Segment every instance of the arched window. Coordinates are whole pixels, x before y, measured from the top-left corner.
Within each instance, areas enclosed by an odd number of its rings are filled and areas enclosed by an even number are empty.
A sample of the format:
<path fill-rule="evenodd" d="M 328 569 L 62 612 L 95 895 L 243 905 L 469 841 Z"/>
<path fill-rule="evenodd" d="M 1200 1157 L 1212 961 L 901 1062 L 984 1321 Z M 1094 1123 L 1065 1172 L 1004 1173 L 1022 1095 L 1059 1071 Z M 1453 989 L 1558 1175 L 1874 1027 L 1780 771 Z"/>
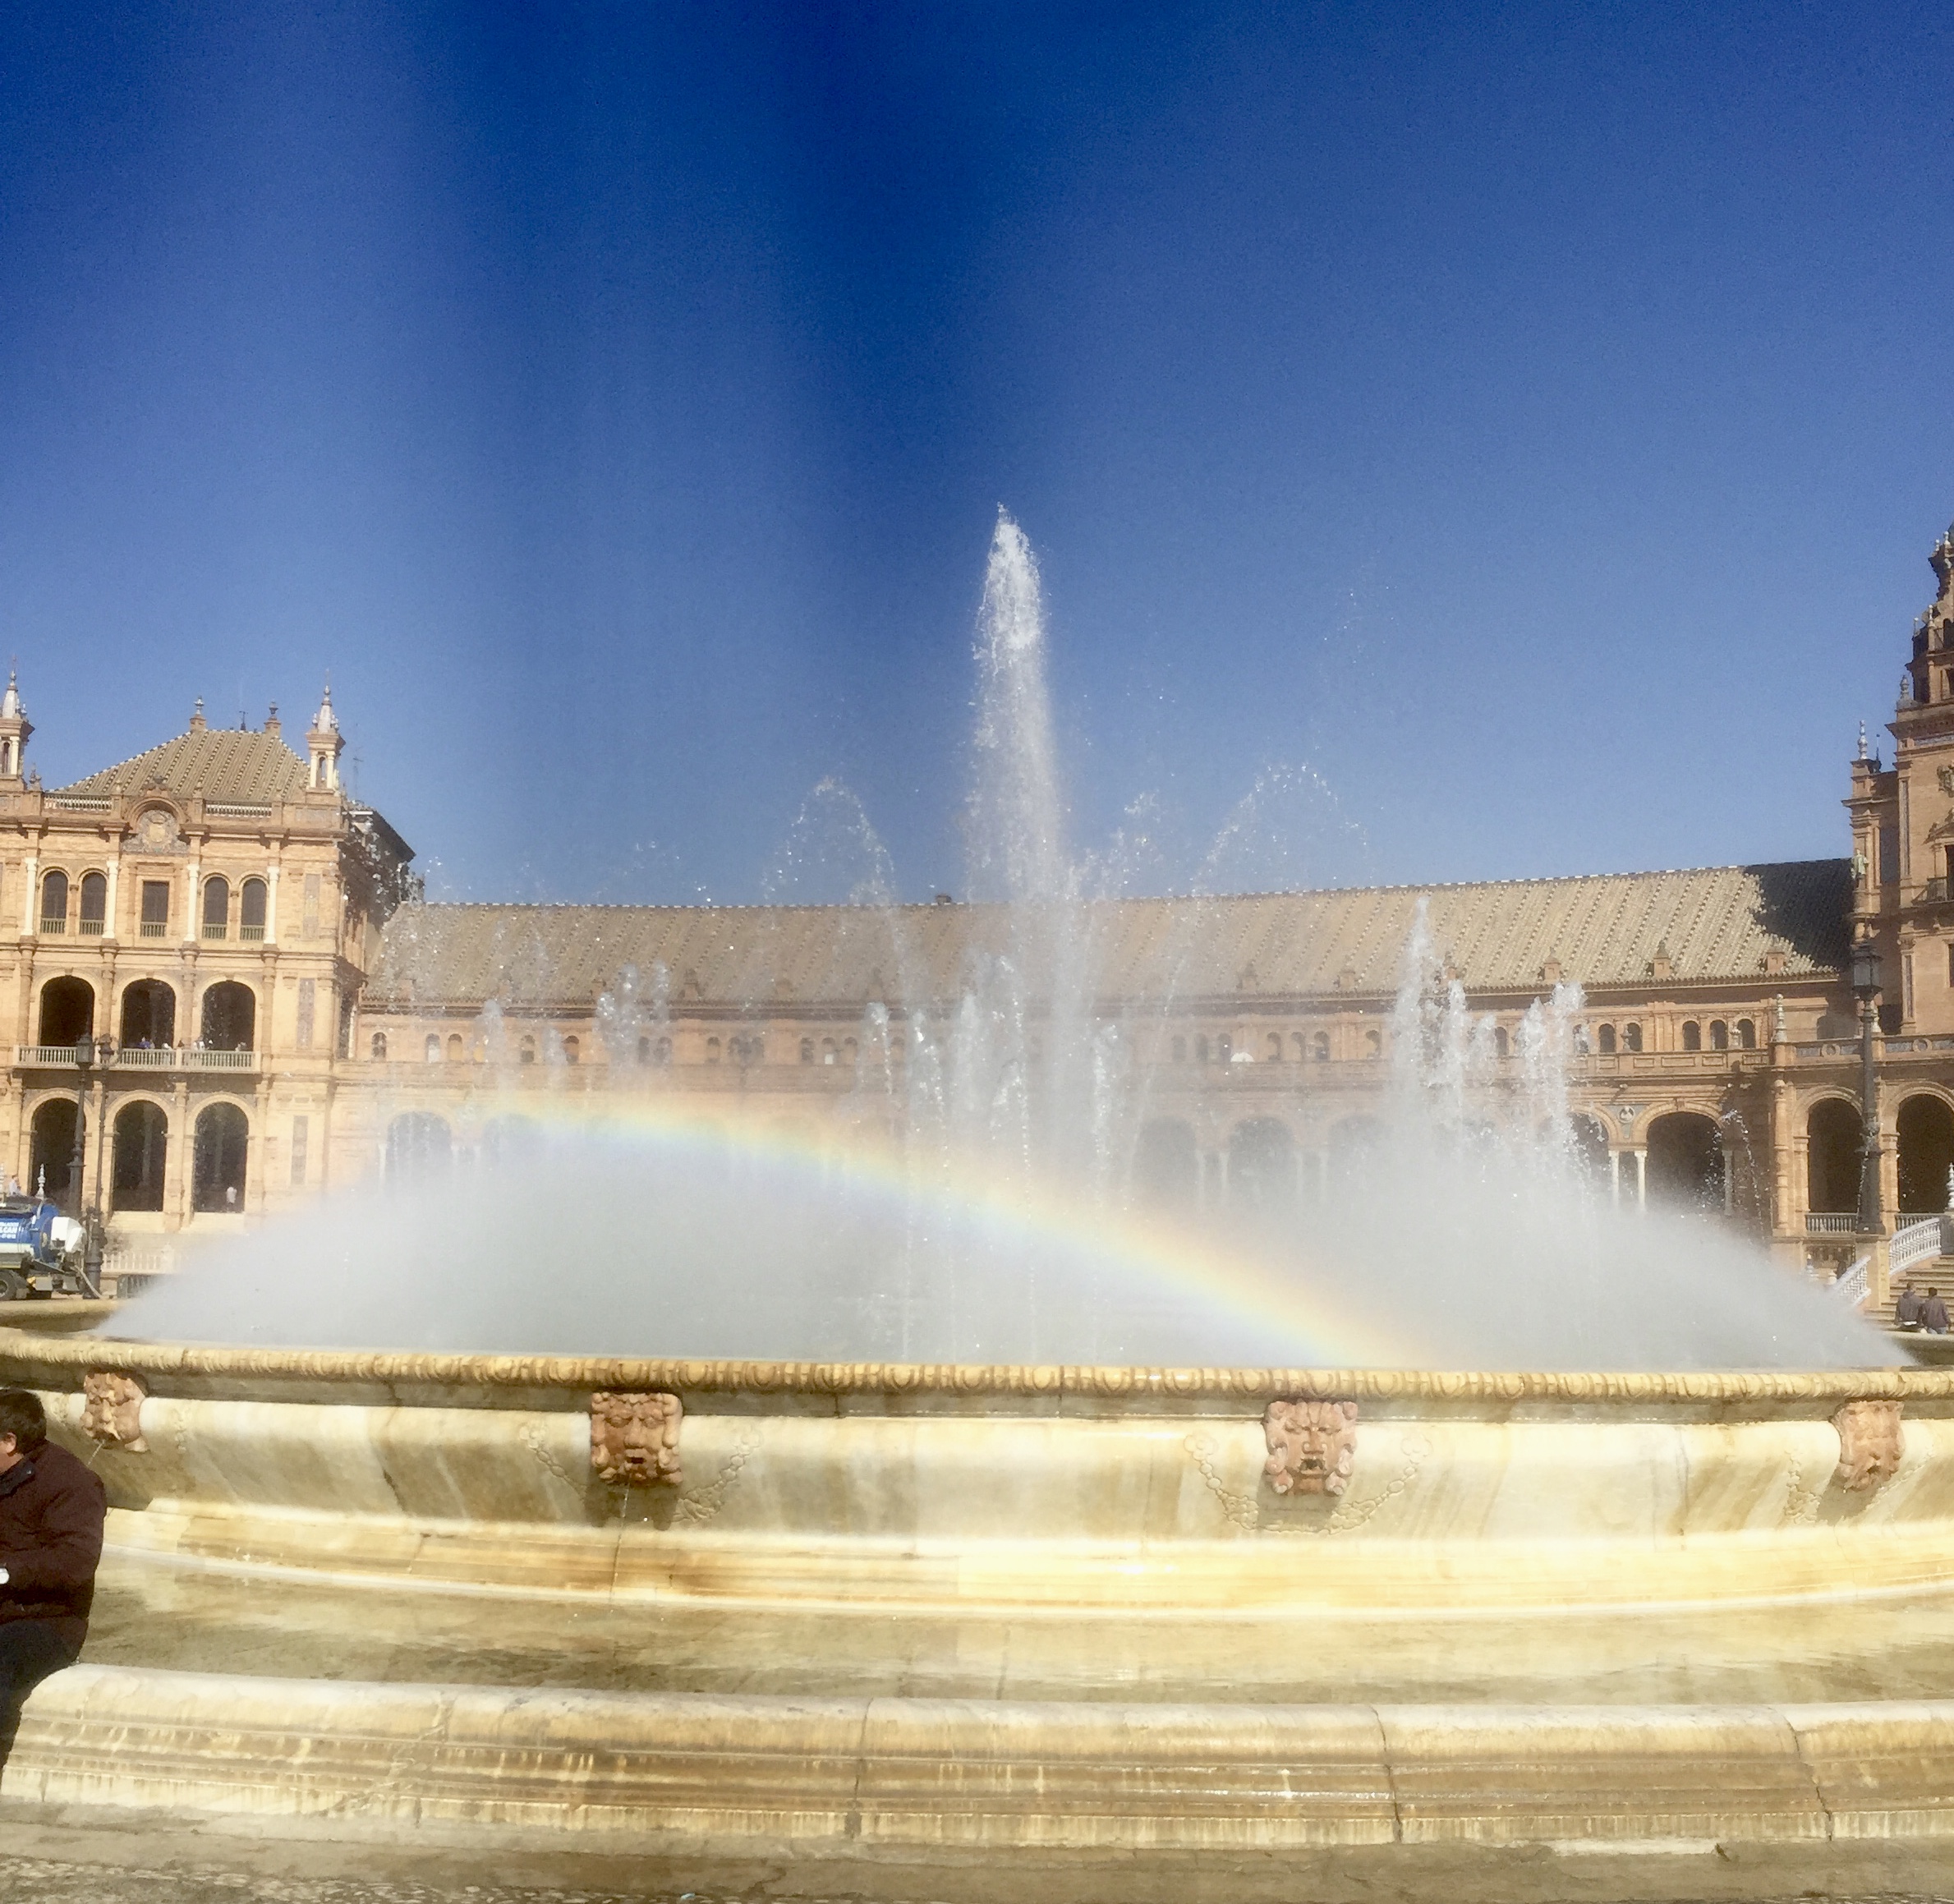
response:
<path fill-rule="evenodd" d="M 1204 1035 L 1198 1035 L 1195 1042 L 1196 1061 L 1204 1065 L 1210 1061 L 1211 1054 L 1209 1039 Z"/>
<path fill-rule="evenodd" d="M 1186 1062 L 1187 1055 L 1187 1042 L 1184 1036 L 1175 1036 L 1171 1042 L 1171 1060 L 1177 1064 Z"/>
<path fill-rule="evenodd" d="M 1225 1064 L 1231 1062 L 1233 1056 L 1232 1034 L 1225 1032 L 1218 1035 L 1216 1042 L 1216 1051 L 1217 1061 Z"/>
<path fill-rule="evenodd" d="M 1643 1049 L 1642 1028 L 1639 1023 L 1631 1023 L 1625 1026 L 1623 1032 L 1623 1046 L 1625 1051 L 1631 1054 L 1639 1054 Z"/>
<path fill-rule="evenodd" d="M 575 1065 L 580 1062 L 580 1040 L 575 1036 L 568 1036 L 563 1040 L 563 1049 L 566 1064 Z"/>
<path fill-rule="evenodd" d="M 168 1049 L 173 1043 L 176 996 L 173 989 L 162 980 L 139 979 L 124 988 L 121 1011 L 121 1044 L 125 1051 Z"/>
<path fill-rule="evenodd" d="M 1372 1058 L 1382 1055 L 1382 1037 L 1379 1032 L 1374 1029 L 1365 1032 L 1365 1054 Z"/>
<path fill-rule="evenodd" d="M 1494 1042 L 1497 1056 L 1501 1059 L 1507 1059 L 1510 1055 L 1510 1042 L 1509 1032 L 1505 1026 L 1498 1026 L 1494 1030 Z"/>
<path fill-rule="evenodd" d="M 246 941 L 262 941 L 265 936 L 268 915 L 268 887 L 265 880 L 251 876 L 244 881 L 240 890 L 240 940 Z"/>
<path fill-rule="evenodd" d="M 205 881 L 203 890 L 201 936 L 207 940 L 223 940 L 228 935 L 229 887 L 228 881 L 221 876 L 214 876 Z"/>
<path fill-rule="evenodd" d="M 1597 1037 L 1598 1051 L 1602 1055 L 1615 1055 L 1617 1050 L 1616 1031 L 1612 1024 L 1603 1024 L 1598 1028 Z"/>
<path fill-rule="evenodd" d="M 389 1125 L 385 1142 L 384 1172 L 389 1182 L 406 1182 L 437 1179 L 446 1175 L 453 1161 L 453 1143 L 451 1129 L 442 1117 L 429 1112 L 408 1112 L 395 1117 Z"/>
<path fill-rule="evenodd" d="M 519 1064 L 526 1066 L 534 1065 L 536 1060 L 536 1045 L 534 1035 L 524 1034 L 520 1042 L 518 1056 Z"/>
<path fill-rule="evenodd" d="M 1737 1021 L 1736 1029 L 1738 1048 L 1745 1050 L 1754 1050 L 1757 1043 L 1755 1026 L 1754 1021 L 1745 1019 Z"/>
<path fill-rule="evenodd" d="M 461 1034 L 456 1033 L 448 1035 L 446 1044 L 446 1055 L 448 1061 L 457 1063 L 464 1060 L 464 1043 Z"/>
<path fill-rule="evenodd" d="M 228 981 L 210 986 L 204 995 L 201 1009 L 201 1038 L 205 1049 L 214 1051 L 249 1051 L 255 1047 L 255 997 L 249 986 Z"/>
<path fill-rule="evenodd" d="M 799 1042 L 799 1062 L 805 1065 L 811 1065 L 815 1060 L 815 1042 L 811 1037 L 802 1037 Z"/>
<path fill-rule="evenodd" d="M 855 1038 L 848 1037 L 843 1042 L 842 1060 L 844 1065 L 853 1067 L 856 1063 L 857 1056 L 857 1045 Z"/>
<path fill-rule="evenodd" d="M 44 1046 L 70 1046 L 93 1031 L 94 990 L 85 981 L 71 976 L 52 979 L 40 990 L 39 1043 Z"/>
<path fill-rule="evenodd" d="M 375 1061 L 384 1061 L 388 1055 L 388 1045 L 386 1034 L 383 1032 L 376 1031 L 371 1034 L 370 1043 L 370 1056 Z"/>
<path fill-rule="evenodd" d="M 193 1129 L 193 1211 L 241 1214 L 245 1198 L 249 1140 L 246 1115 L 235 1105 L 219 1103 L 210 1106 L 200 1115 Z"/>
<path fill-rule="evenodd" d="M 661 1068 L 668 1067 L 672 1064 L 673 1055 L 672 1041 L 668 1037 L 661 1037 L 656 1041 L 654 1054 L 654 1065 Z"/>
<path fill-rule="evenodd" d="M 424 1055 L 425 1061 L 430 1063 L 438 1062 L 441 1056 L 441 1041 L 439 1034 L 430 1033 L 426 1035 L 424 1043 Z"/>
<path fill-rule="evenodd" d="M 651 1059 L 652 1042 L 649 1036 L 640 1036 L 637 1041 L 636 1051 L 636 1061 L 639 1066 L 648 1066 Z"/>
<path fill-rule="evenodd" d="M 83 876 L 80 885 L 79 930 L 82 936 L 101 936 L 105 932 L 108 883 L 104 874 L 91 871 Z"/>
<path fill-rule="evenodd" d="M 1701 1028 L 1697 1021 L 1685 1021 L 1681 1027 L 1681 1049 L 1686 1052 L 1698 1052 L 1702 1049 Z"/>
<path fill-rule="evenodd" d="M 1267 1038 L 1267 1056 L 1270 1060 L 1279 1061 L 1283 1058 L 1283 1046 L 1281 1035 L 1278 1033 L 1269 1033 Z"/>
<path fill-rule="evenodd" d="M 73 1093 L 44 1100 L 33 1112 L 28 1190 L 71 1208 L 74 1206 L 69 1187 L 74 1156 L 77 1107 Z"/>
<path fill-rule="evenodd" d="M 113 1124 L 111 1203 L 114 1212 L 159 1212 L 163 1207 L 168 1122 L 160 1106 L 140 1101 L 126 1104 L 117 1113 Z"/>
<path fill-rule="evenodd" d="M 1728 1028 L 1723 1021 L 1711 1021 L 1709 1028 L 1711 1049 L 1718 1051 L 1726 1051 L 1729 1047 Z"/>
<path fill-rule="evenodd" d="M 61 934 L 66 931 L 69 893 L 69 880 L 64 871 L 51 870 L 43 875 L 39 930 L 44 934 Z"/>
<path fill-rule="evenodd" d="M 722 1055 L 721 1040 L 716 1037 L 709 1037 L 706 1042 L 706 1060 L 708 1064 L 716 1064 L 720 1061 Z"/>
<path fill-rule="evenodd" d="M 1313 1054 L 1316 1061 L 1327 1061 L 1330 1056 L 1330 1042 L 1327 1032 L 1315 1033 L 1313 1042 Z"/>
<path fill-rule="evenodd" d="M 1574 1028 L 1573 1042 L 1575 1054 L 1579 1056 L 1586 1056 L 1591 1054 L 1590 1036 L 1588 1027 L 1584 1024 L 1578 1024 Z"/>
<path fill-rule="evenodd" d="M 821 1045 L 821 1063 L 825 1065 L 834 1065 L 838 1062 L 839 1052 L 834 1041 L 830 1038 L 823 1040 Z"/>

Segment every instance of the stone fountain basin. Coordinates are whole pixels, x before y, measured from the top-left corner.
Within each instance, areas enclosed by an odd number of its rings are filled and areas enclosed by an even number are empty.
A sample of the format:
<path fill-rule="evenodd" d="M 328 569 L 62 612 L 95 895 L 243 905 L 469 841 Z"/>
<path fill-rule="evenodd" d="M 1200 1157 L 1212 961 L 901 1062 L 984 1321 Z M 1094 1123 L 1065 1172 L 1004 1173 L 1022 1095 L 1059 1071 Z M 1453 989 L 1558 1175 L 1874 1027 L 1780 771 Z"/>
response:
<path fill-rule="evenodd" d="M 0 1791 L 52 1801 L 691 1833 L 730 1846 L 890 1842 L 1273 1846 L 1443 1836 L 1556 1840 L 1939 1833 L 1953 1781 L 1954 1371 L 1617 1375 L 848 1366 L 218 1349 L 0 1332 L 0 1379 L 41 1391 L 58 1439 L 94 1462 L 113 1506 L 88 1662 L 34 1694 Z M 1276 1492 L 1263 1410 L 1292 1396 L 1354 1403 L 1354 1443 L 1340 1492 Z M 623 1483 L 593 1466 L 593 1396 L 676 1396 L 676 1478 Z"/>

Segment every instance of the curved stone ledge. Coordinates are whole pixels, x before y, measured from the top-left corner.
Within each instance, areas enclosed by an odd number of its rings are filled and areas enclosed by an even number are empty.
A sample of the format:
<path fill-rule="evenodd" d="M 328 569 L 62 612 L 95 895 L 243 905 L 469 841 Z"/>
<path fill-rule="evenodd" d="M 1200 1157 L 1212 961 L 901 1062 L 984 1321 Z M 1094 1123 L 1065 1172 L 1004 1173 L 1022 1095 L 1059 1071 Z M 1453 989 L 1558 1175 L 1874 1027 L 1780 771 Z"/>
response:
<path fill-rule="evenodd" d="M 1754 1405 L 1878 1400 L 1954 1403 L 1954 1368 L 1671 1373 L 1551 1372 L 1501 1373 L 1327 1368 L 1160 1368 L 1067 1365 L 930 1364 L 540 1356 L 163 1344 L 99 1336 L 50 1337 L 0 1327 L 0 1371 L 18 1381 L 60 1377 L 63 1386 L 76 1386 L 87 1369 L 109 1368 L 150 1377 L 207 1377 L 249 1382 L 366 1384 L 393 1391 L 421 1388 L 485 1391 L 669 1391 L 684 1397 L 738 1396 L 1016 1398 L 1046 1403 L 1069 1397 L 1133 1405 L 1206 1400 L 1259 1405 L 1278 1397 L 1379 1401 Z"/>
<path fill-rule="evenodd" d="M 618 1695 L 241 1678 L 80 1666 L 47 1681 L 28 1700 L 0 1795 L 42 1803 L 484 1828 L 572 1828 L 733 1853 L 910 1847 L 1267 1850 L 1399 1842 L 1533 1843 L 1939 1838 L 1954 1833 L 1954 1703 L 1711 1708 L 1138 1705 Z"/>

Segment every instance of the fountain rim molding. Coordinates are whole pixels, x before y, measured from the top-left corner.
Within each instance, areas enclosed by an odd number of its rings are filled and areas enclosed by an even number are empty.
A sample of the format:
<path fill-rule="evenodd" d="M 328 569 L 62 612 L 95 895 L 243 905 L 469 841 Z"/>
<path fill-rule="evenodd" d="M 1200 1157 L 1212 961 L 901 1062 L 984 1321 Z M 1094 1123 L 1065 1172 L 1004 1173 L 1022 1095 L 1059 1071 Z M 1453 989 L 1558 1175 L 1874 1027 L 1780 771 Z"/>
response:
<path fill-rule="evenodd" d="M 151 1377 L 396 1383 L 499 1390 L 664 1390 L 688 1395 L 1017 1397 L 1040 1400 L 1259 1400 L 1286 1396 L 1377 1401 L 1625 1403 L 1772 1403 L 1876 1400 L 1954 1402 L 1954 1369 L 1908 1368 L 1816 1370 L 1640 1371 L 1432 1371 L 1372 1368 L 1184 1367 L 1060 1364 L 920 1364 L 747 1359 L 661 1358 L 190 1344 L 99 1336 L 46 1336 L 0 1326 L 0 1368 L 73 1375 L 107 1368 Z"/>

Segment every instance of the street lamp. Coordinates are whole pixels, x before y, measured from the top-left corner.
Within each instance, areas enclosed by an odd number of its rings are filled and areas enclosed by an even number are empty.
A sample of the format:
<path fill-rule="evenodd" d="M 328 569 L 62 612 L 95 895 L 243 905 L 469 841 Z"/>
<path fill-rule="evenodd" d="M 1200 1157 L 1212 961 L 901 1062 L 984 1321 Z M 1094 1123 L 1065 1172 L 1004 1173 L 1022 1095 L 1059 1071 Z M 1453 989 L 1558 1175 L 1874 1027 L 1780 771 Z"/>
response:
<path fill-rule="evenodd" d="M 85 1030 L 77 1039 L 73 1050 L 79 1075 L 75 1138 L 69 1183 L 72 1206 L 71 1215 L 78 1222 L 85 1220 L 85 1207 L 83 1192 L 87 1098 L 90 1074 L 95 1062 L 94 1042 L 91 1034 Z"/>
<path fill-rule="evenodd" d="M 104 1090 L 102 1121 L 104 1128 L 98 1133 L 94 1206 L 85 1207 L 83 1198 L 87 1100 L 91 1073 L 99 1065 L 105 1070 L 114 1055 L 114 1046 L 105 1038 L 99 1042 L 85 1031 L 75 1042 L 75 1059 L 79 1075 L 75 1147 L 70 1169 L 74 1216 L 83 1229 L 83 1280 L 89 1295 L 99 1296 L 100 1289 L 102 1151 L 105 1147 L 106 1093 Z"/>
<path fill-rule="evenodd" d="M 1852 947 L 1849 963 L 1850 982 L 1860 1005 L 1862 1151 L 1858 1224 L 1861 1234 L 1878 1234 L 1883 1228 L 1880 1210 L 1877 1087 L 1874 1040 L 1878 1029 L 1877 1002 L 1881 984 L 1881 959 L 1870 940 L 1862 940 Z"/>

